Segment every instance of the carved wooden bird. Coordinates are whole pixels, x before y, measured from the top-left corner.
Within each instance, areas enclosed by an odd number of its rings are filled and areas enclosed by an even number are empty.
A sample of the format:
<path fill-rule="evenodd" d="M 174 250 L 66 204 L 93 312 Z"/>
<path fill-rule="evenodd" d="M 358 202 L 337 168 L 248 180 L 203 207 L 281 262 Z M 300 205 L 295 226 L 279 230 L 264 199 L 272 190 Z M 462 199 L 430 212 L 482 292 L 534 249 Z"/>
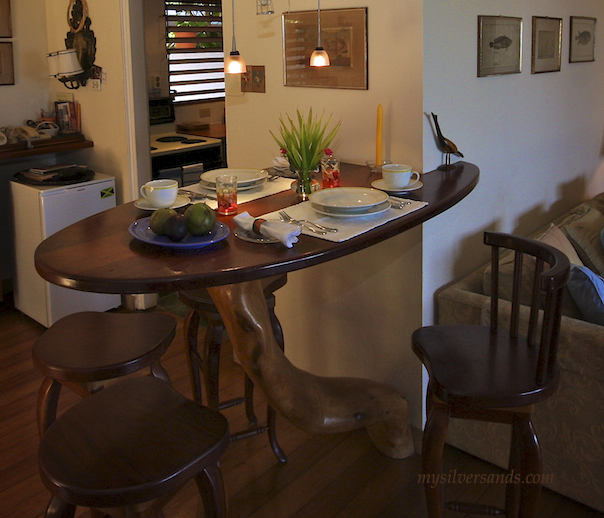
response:
<path fill-rule="evenodd" d="M 451 141 L 443 136 L 438 121 L 437 115 L 431 113 L 435 126 L 436 130 L 439 149 L 444 153 L 446 153 L 446 164 L 450 166 L 450 155 L 453 154 L 459 157 L 463 158 L 464 156 L 458 149 L 456 145 Z"/>

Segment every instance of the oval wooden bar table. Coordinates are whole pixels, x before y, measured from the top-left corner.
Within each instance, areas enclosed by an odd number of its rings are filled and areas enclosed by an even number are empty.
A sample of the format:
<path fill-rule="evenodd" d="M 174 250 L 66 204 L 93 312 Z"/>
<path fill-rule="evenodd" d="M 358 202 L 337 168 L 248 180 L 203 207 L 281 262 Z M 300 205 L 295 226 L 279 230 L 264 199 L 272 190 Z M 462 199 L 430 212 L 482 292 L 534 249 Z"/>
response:
<path fill-rule="evenodd" d="M 310 434 L 337 433 L 365 427 L 377 448 L 389 457 L 402 458 L 414 453 L 408 417 L 408 403 L 399 392 L 385 384 L 359 378 L 335 378 L 315 376 L 292 365 L 276 344 L 259 279 L 312 266 L 358 251 L 408 230 L 445 211 L 460 201 L 474 189 L 479 179 L 478 167 L 469 163 L 459 161 L 451 171 L 436 170 L 422 175 L 423 188 L 406 194 L 406 198 L 429 202 L 427 206 L 342 243 L 336 243 L 303 235 L 291 250 L 279 244 L 256 244 L 241 240 L 232 234 L 236 226 L 232 217 L 219 217 L 219 221 L 229 226 L 232 233 L 224 240 L 202 249 L 179 249 L 158 247 L 133 239 L 127 231 L 131 223 L 150 214 L 128 203 L 88 218 L 58 232 L 41 243 L 35 253 L 36 268 L 42 277 L 51 283 L 78 290 L 105 293 L 141 294 L 207 287 L 223 318 L 234 349 L 244 369 L 257 387 L 265 393 L 270 404 L 295 425 Z M 241 205 L 240 210 L 258 216 L 299 203 L 294 192 L 287 191 Z M 368 186 L 378 177 L 365 166 L 342 164 L 342 186 Z"/>

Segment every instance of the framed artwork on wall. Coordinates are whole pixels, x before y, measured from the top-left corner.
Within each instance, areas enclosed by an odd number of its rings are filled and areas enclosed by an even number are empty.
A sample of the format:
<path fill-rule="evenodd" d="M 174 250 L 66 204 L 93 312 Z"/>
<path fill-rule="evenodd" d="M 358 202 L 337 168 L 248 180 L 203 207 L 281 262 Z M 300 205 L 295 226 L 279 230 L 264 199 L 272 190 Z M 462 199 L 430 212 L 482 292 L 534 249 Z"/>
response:
<path fill-rule="evenodd" d="M 533 16 L 532 21 L 532 51 L 531 72 L 534 74 L 539 73 L 560 71 L 561 67 L 562 19 L 558 18 L 541 17 Z"/>
<path fill-rule="evenodd" d="M 13 47 L 12 46 L 12 42 L 0 42 L 0 85 L 14 85 Z"/>
<path fill-rule="evenodd" d="M 10 11 L 10 0 L 0 0 L 0 38 L 11 38 L 12 36 L 11 9 Z"/>
<path fill-rule="evenodd" d="M 522 18 L 497 16 L 478 16 L 478 77 L 482 77 L 494 75 L 521 73 L 522 37 Z"/>
<path fill-rule="evenodd" d="M 570 43 L 569 62 L 571 63 L 595 61 L 596 18 L 570 16 Z"/>
<path fill-rule="evenodd" d="M 284 86 L 295 86 L 368 90 L 367 13 L 367 8 L 321 9 L 321 35 L 322 45 L 329 55 L 331 64 L 327 67 L 309 67 L 310 56 L 317 46 L 318 38 L 318 18 L 317 11 L 286 12 L 282 16 L 284 76 Z"/>

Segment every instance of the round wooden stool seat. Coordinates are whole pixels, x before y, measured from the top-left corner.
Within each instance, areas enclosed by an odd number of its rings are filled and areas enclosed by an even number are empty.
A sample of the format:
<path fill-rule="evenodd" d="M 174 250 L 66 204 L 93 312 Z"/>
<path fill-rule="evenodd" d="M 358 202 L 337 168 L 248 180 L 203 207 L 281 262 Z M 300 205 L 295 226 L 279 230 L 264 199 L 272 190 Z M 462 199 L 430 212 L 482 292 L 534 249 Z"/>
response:
<path fill-rule="evenodd" d="M 77 506 L 99 509 L 127 507 L 137 516 L 144 511 L 146 516 L 156 508 L 154 516 L 162 516 L 161 508 L 173 494 L 191 479 L 195 479 L 201 495 L 207 517 L 217 518 L 226 516 L 226 498 L 218 460 L 229 444 L 228 421 L 217 411 L 203 407 L 179 394 L 161 380 L 148 376 L 123 379 L 66 410 L 48 429 L 42 438 L 39 449 L 40 476 L 45 486 L 53 495 L 46 516 L 72 516 Z"/>
<path fill-rule="evenodd" d="M 207 405 L 212 408 L 223 409 L 239 404 L 245 404 L 247 418 L 251 425 L 248 429 L 232 434 L 231 441 L 255 435 L 267 431 L 271 446 L 279 462 L 286 462 L 286 456 L 276 441 L 276 411 L 269 405 L 267 409 L 267 427 L 258 426 L 253 407 L 253 384 L 246 374 L 245 379 L 245 396 L 221 402 L 219 400 L 219 370 L 222 339 L 225 327 L 219 312 L 205 288 L 191 290 L 181 291 L 178 294 L 180 301 L 190 308 L 186 317 L 184 327 L 185 340 L 187 345 L 190 376 L 195 401 L 202 404 L 201 375 L 202 371 L 206 391 Z M 265 278 L 261 280 L 264 295 L 269 312 L 273 332 L 277 342 L 283 351 L 284 345 L 283 332 L 274 311 L 276 300 L 273 292 L 287 284 L 287 274 Z M 202 314 L 207 323 L 204 341 L 201 352 L 198 347 L 198 334 L 201 318 Z"/>
<path fill-rule="evenodd" d="M 85 397 L 99 389 L 108 380 L 124 376 L 149 366 L 153 375 L 169 383 L 169 378 L 161 363 L 160 359 L 175 336 L 177 322 L 170 315 L 158 312 L 142 313 L 118 313 L 80 312 L 62 318 L 45 331 L 34 344 L 32 354 L 34 364 L 45 376 L 38 397 L 38 428 L 41 436 L 55 419 L 58 400 L 62 385 L 67 386 L 75 392 Z"/>

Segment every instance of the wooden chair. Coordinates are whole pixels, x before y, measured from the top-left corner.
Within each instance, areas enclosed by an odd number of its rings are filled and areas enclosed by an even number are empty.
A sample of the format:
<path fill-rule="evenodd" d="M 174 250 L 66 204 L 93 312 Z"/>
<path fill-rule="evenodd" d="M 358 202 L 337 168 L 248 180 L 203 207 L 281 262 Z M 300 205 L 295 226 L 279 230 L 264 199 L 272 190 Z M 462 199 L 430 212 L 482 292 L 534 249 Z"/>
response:
<path fill-rule="evenodd" d="M 66 386 L 81 396 L 86 397 L 102 388 L 109 380 L 125 376 L 149 366 L 152 375 L 170 383 L 168 375 L 162 366 L 160 359 L 175 336 L 176 322 L 174 318 L 164 313 L 155 312 L 143 313 L 118 313 L 80 312 L 62 318 L 45 331 L 34 344 L 32 354 L 34 364 L 46 376 L 38 393 L 37 413 L 38 425 L 40 437 L 55 420 L 61 387 Z"/>
<path fill-rule="evenodd" d="M 254 385 L 246 374 L 245 379 L 245 389 L 244 396 L 219 403 L 219 374 L 221 343 L 225 327 L 219 312 L 205 288 L 178 292 L 179 300 L 190 308 L 185 319 L 184 330 L 191 381 L 195 401 L 202 404 L 201 372 L 206 390 L 207 405 L 211 408 L 222 409 L 244 403 L 250 427 L 245 430 L 232 434 L 231 440 L 238 440 L 268 431 L 269 442 L 275 455 L 280 462 L 286 462 L 287 458 L 277 441 L 276 434 L 276 411 L 268 404 L 267 409 L 267 426 L 259 426 L 253 407 L 253 395 Z M 267 278 L 262 280 L 263 291 L 269 310 L 272 328 L 277 342 L 283 351 L 284 345 L 282 328 L 275 314 L 275 291 L 287 283 L 287 274 Z M 198 335 L 200 322 L 202 315 L 208 323 L 201 352 L 198 346 Z"/>
<path fill-rule="evenodd" d="M 563 289 L 568 278 L 570 265 L 565 254 L 551 246 L 532 240 L 499 233 L 485 232 L 484 243 L 492 247 L 492 265 L 490 325 L 481 326 L 459 325 L 429 326 L 416 330 L 412 336 L 412 348 L 428 370 L 427 419 L 423 439 L 423 463 L 424 485 L 429 518 L 443 517 L 444 509 L 482 514 L 530 517 L 536 516 L 541 490 L 542 463 L 540 449 L 532 421 L 533 406 L 551 396 L 558 386 L 558 371 L 556 359 Z M 444 503 L 444 487 L 442 473 L 442 454 L 450 417 L 507 423 L 513 425 L 509 464 L 514 476 L 506 488 L 505 511 L 494 507 L 462 503 Z M 514 276 L 513 299 L 511 303 L 499 301 L 499 249 L 514 249 Z M 523 261 L 534 267 L 530 312 L 519 303 Z M 504 321 L 509 318 L 509 330 Z M 544 264 L 550 267 L 544 271 Z"/>
<path fill-rule="evenodd" d="M 226 518 L 226 499 L 219 461 L 229 442 L 228 421 L 219 412 L 199 405 L 176 392 L 163 381 L 150 376 L 123 379 L 66 410 L 48 429 L 42 438 L 39 449 L 39 464 L 41 480 L 52 495 L 46 514 L 46 518 L 73 517 L 78 506 L 90 507 L 92 517 L 104 516 L 105 511 L 115 517 L 119 507 L 120 516 L 163 517 L 161 510 L 174 493 L 190 480 L 195 479 L 208 518 Z"/>

